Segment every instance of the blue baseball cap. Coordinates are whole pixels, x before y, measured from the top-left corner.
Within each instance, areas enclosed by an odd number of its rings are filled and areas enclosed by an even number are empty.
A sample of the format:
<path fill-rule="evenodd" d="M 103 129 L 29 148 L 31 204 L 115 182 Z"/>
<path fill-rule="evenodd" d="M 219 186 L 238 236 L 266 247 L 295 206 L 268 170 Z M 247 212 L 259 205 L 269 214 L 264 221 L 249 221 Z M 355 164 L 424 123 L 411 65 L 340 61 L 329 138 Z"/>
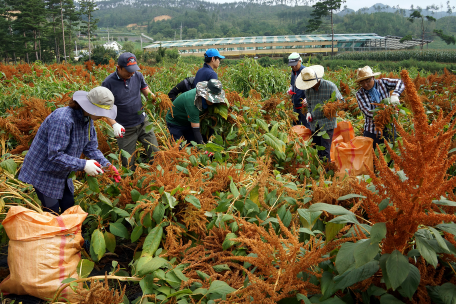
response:
<path fill-rule="evenodd" d="M 137 64 L 136 56 L 133 54 L 129 52 L 125 52 L 120 55 L 118 59 L 118 65 L 125 68 L 128 72 L 132 73 L 138 70 L 140 70 L 139 66 Z"/>
<path fill-rule="evenodd" d="M 222 59 L 226 58 L 225 57 L 221 55 L 217 49 L 211 48 L 212 49 L 208 49 L 205 53 L 204 56 L 207 57 L 217 57 Z"/>

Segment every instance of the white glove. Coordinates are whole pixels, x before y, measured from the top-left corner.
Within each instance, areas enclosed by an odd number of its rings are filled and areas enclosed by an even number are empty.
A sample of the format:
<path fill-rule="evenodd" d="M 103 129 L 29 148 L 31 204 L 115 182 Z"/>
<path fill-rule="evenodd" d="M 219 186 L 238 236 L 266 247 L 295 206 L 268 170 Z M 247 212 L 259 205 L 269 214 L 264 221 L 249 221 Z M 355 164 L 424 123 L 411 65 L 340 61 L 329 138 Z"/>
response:
<path fill-rule="evenodd" d="M 392 96 L 391 94 L 390 100 L 390 104 L 397 106 L 401 104 L 400 103 L 399 99 L 397 95 L 393 94 Z"/>
<path fill-rule="evenodd" d="M 312 122 L 312 115 L 309 113 L 308 112 L 306 118 L 307 122 Z"/>
<path fill-rule="evenodd" d="M 290 86 L 287 92 L 287 95 L 291 96 L 292 94 L 291 95 L 292 91 L 292 86 Z"/>
<path fill-rule="evenodd" d="M 305 97 L 302 101 L 302 105 L 305 106 L 307 106 L 307 101 Z"/>
<path fill-rule="evenodd" d="M 104 172 L 103 171 L 101 168 L 101 166 L 97 161 L 93 160 L 87 160 L 85 165 L 84 170 L 89 176 L 94 176 Z"/>
<path fill-rule="evenodd" d="M 116 123 L 112 126 L 114 133 L 115 137 L 116 137 L 119 138 L 117 137 L 123 138 L 123 136 L 125 132 L 125 130 L 123 126 L 118 123 Z"/>

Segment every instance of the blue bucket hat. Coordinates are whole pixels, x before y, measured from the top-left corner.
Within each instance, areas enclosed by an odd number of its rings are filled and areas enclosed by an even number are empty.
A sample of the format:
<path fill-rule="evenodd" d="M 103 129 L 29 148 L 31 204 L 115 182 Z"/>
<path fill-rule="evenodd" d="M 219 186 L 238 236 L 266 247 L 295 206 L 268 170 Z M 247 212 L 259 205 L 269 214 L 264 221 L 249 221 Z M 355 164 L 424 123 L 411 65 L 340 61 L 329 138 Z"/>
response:
<path fill-rule="evenodd" d="M 222 59 L 226 58 L 225 57 L 221 55 L 217 49 L 211 48 L 212 49 L 208 49 L 205 53 L 204 56 L 207 57 L 217 57 Z"/>

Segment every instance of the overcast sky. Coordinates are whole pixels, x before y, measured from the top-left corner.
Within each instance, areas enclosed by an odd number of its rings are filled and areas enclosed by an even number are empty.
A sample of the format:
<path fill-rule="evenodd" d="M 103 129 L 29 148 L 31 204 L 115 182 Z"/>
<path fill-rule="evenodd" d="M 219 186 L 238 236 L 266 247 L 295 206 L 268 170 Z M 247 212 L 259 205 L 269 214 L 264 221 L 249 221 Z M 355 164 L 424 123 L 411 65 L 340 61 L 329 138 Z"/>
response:
<path fill-rule="evenodd" d="M 412 3 L 415 7 L 419 6 L 425 8 L 426 6 L 434 4 L 440 7 L 442 4 L 443 8 L 443 11 L 446 11 L 447 3 L 446 5 L 447 0 L 441 1 L 437 1 L 413 0 L 404 0 L 400 1 L 388 0 L 376 0 L 369 2 L 362 0 L 347 0 L 344 5 L 347 5 L 349 9 L 357 10 L 364 7 L 370 7 L 378 3 L 381 3 L 385 5 L 394 6 L 400 5 L 400 7 L 406 9 L 410 9 Z M 237 2 L 230 0 L 208 0 L 211 2 L 221 3 L 232 2 Z M 450 3 L 454 7 L 456 0 L 451 0 Z"/>

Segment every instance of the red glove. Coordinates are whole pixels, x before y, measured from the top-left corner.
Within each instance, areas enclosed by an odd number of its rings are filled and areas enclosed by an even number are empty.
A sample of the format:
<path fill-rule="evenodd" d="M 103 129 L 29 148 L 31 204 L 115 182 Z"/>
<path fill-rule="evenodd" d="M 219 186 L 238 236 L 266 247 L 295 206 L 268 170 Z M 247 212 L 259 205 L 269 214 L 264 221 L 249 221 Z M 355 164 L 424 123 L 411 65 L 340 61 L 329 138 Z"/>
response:
<path fill-rule="evenodd" d="M 290 95 L 295 95 L 297 94 L 290 89 L 287 93 Z"/>
<path fill-rule="evenodd" d="M 113 176 L 108 176 L 111 178 L 113 178 L 116 183 L 119 183 L 121 181 L 121 177 L 116 167 L 112 165 L 107 169 L 110 169 L 114 171 L 115 173 L 114 172 Z"/>
<path fill-rule="evenodd" d="M 204 155 L 205 154 L 209 156 L 207 157 L 212 157 L 214 154 L 211 152 L 205 151 Z"/>

